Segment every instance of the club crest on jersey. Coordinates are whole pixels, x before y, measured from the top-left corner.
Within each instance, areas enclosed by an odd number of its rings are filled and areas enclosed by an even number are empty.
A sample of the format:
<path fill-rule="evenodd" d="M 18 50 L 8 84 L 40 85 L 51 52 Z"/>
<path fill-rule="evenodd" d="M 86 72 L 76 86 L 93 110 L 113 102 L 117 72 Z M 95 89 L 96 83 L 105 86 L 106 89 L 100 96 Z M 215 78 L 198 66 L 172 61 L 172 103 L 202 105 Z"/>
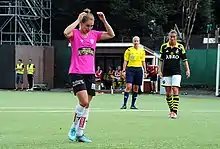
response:
<path fill-rule="evenodd" d="M 176 51 L 176 54 L 180 53 L 179 52 L 178 48 Z"/>
<path fill-rule="evenodd" d="M 134 60 L 135 58 L 132 54 L 130 57 L 130 60 Z"/>
<path fill-rule="evenodd" d="M 94 44 L 94 39 L 90 39 L 90 43 L 93 44 Z"/>

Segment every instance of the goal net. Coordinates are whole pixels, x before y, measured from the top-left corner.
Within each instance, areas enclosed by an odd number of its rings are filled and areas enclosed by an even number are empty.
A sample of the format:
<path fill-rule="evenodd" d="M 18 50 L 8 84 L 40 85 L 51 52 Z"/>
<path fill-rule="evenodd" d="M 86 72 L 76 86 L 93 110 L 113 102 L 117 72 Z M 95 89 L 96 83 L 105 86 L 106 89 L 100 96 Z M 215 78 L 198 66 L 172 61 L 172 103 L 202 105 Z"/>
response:
<path fill-rule="evenodd" d="M 217 54 L 217 58 L 216 71 L 216 88 L 215 95 L 219 97 L 220 97 L 220 44 L 218 44 Z"/>

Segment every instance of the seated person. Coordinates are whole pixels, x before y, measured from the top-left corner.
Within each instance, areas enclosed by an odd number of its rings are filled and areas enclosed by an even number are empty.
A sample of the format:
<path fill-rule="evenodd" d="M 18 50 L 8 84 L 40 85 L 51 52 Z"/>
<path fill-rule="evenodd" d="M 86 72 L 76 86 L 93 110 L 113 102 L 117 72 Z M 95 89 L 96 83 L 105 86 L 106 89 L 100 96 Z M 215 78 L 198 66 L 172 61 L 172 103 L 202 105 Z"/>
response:
<path fill-rule="evenodd" d="M 116 88 L 119 87 L 121 80 L 121 66 L 118 66 L 117 69 L 114 74 L 114 80 L 116 83 Z"/>
<path fill-rule="evenodd" d="M 109 66 L 109 70 L 107 74 L 106 73 L 105 82 L 106 89 L 110 89 L 113 84 L 114 78 L 114 73 L 115 71 L 111 68 L 113 67 Z"/>
<path fill-rule="evenodd" d="M 99 81 L 101 82 L 102 76 L 102 71 L 100 67 L 101 66 L 98 66 L 95 74 L 95 78 L 96 82 Z"/>
<path fill-rule="evenodd" d="M 102 82 L 102 71 L 99 65 L 97 68 L 97 70 L 95 74 L 96 88 L 97 90 L 101 90 L 101 87 L 103 87 Z"/>
<path fill-rule="evenodd" d="M 114 72 L 115 72 L 111 66 L 109 66 L 109 72 L 108 70 L 109 79 L 112 80 L 114 79 Z"/>
<path fill-rule="evenodd" d="M 155 65 L 148 65 L 149 77 L 150 77 L 151 85 L 151 91 L 152 93 L 156 93 L 157 83 L 157 66 Z"/>

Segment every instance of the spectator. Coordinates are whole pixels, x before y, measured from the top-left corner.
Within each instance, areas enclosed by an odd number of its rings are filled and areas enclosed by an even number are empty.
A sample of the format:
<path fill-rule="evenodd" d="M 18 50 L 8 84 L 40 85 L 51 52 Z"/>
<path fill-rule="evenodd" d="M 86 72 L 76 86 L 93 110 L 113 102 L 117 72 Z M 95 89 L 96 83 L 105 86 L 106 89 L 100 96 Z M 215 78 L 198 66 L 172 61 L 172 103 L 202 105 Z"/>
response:
<path fill-rule="evenodd" d="M 121 82 L 121 66 L 118 66 L 116 72 L 115 70 L 114 76 L 115 80 L 114 78 L 116 84 L 116 88 L 120 87 L 118 86 L 122 87 L 120 86 Z"/>
<path fill-rule="evenodd" d="M 16 80 L 15 89 L 17 92 L 19 84 L 19 82 L 21 86 L 21 90 L 23 90 L 23 82 L 24 68 L 24 64 L 23 64 L 21 59 L 19 59 L 17 64 L 16 65 L 16 69 L 15 67 L 16 73 Z"/>
<path fill-rule="evenodd" d="M 102 72 L 103 72 L 100 67 L 101 66 L 98 66 L 95 74 L 96 82 L 99 81 L 101 82 L 102 78 Z"/>
<path fill-rule="evenodd" d="M 157 83 L 157 66 L 155 65 L 148 65 L 148 70 L 151 83 L 151 93 L 156 93 Z"/>
<path fill-rule="evenodd" d="M 32 91 L 33 89 L 34 76 L 35 70 L 35 66 L 32 62 L 32 59 L 29 59 L 29 64 L 27 64 L 27 73 L 28 83 L 29 85 L 27 91 Z"/>

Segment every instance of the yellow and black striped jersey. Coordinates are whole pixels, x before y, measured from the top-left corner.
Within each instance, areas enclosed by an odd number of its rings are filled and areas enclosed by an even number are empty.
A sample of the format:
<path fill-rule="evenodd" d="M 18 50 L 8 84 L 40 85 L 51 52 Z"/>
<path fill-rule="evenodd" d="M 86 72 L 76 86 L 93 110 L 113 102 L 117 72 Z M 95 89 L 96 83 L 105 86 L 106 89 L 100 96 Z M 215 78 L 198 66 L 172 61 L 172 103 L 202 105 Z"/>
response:
<path fill-rule="evenodd" d="M 166 43 L 162 44 L 161 49 L 160 47 L 160 51 L 161 57 L 160 55 L 160 60 L 163 61 L 163 75 L 166 76 L 170 76 L 174 75 L 181 74 L 180 58 L 181 59 L 186 62 L 187 58 L 185 49 L 183 45 L 177 42 L 174 47 L 171 47 L 168 41 L 167 43 Z"/>

